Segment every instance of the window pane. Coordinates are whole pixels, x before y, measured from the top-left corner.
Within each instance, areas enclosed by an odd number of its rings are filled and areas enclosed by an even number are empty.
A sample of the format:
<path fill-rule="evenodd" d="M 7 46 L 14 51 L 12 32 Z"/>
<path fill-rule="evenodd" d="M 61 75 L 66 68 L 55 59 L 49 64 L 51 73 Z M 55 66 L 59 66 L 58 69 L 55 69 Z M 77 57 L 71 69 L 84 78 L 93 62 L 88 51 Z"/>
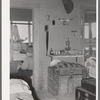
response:
<path fill-rule="evenodd" d="M 29 37 L 28 36 L 29 32 L 28 34 L 29 30 L 28 24 L 29 25 L 28 23 L 30 22 L 26 21 L 13 21 L 13 24 L 14 22 L 17 26 L 20 38 L 26 41 L 22 42 L 24 43 L 28 43 L 29 41 Z M 33 36 L 32 38 L 33 31 L 32 27 L 33 29 L 32 22 L 29 23 L 31 23 L 30 28 L 31 42 L 33 41 Z M 24 39 L 28 38 L 27 39 L 27 40 Z M 14 24 L 13 25 L 14 27 Z"/>
<path fill-rule="evenodd" d="M 31 24 L 31 31 L 30 29 L 31 37 L 31 42 L 33 42 L 33 26 Z"/>
<path fill-rule="evenodd" d="M 96 38 L 96 23 L 92 23 L 91 26 L 92 34 L 92 38 Z"/>
<path fill-rule="evenodd" d="M 84 34 L 85 32 L 84 36 L 85 38 L 89 38 L 89 25 L 90 24 L 86 23 L 84 25 Z"/>
<path fill-rule="evenodd" d="M 13 21 L 13 23 L 17 23 L 15 24 L 20 23 L 24 23 L 28 24 L 28 21 Z"/>
<path fill-rule="evenodd" d="M 21 39 L 25 40 L 25 38 L 28 38 L 28 25 L 19 25 L 18 23 L 17 27 L 18 25 L 19 34 Z"/>

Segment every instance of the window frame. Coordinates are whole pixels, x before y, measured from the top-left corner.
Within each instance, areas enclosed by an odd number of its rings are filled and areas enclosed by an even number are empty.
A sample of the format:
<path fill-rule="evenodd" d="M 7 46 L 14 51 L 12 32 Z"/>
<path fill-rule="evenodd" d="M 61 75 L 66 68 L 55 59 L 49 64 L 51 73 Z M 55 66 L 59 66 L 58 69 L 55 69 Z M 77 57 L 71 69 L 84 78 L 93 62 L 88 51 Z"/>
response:
<path fill-rule="evenodd" d="M 31 24 L 33 29 L 33 25 L 32 21 L 11 21 L 10 25 L 11 23 L 11 25 L 14 24 L 19 25 L 17 24 L 24 25 L 28 25 L 28 33 L 27 31 L 28 35 L 28 43 L 30 46 L 32 42 L 33 44 L 33 39 L 32 41 L 30 40 L 34 38 L 33 37 L 31 33 Z"/>
<path fill-rule="evenodd" d="M 80 21 L 81 23 L 81 34 L 80 34 L 82 39 L 83 39 L 89 42 L 89 41 L 93 41 L 94 43 L 95 39 L 93 38 L 89 39 L 91 38 L 85 38 L 84 29 L 85 20 L 84 16 L 84 12 L 87 11 L 96 11 L 96 8 L 94 7 L 89 7 L 81 6 L 80 10 L 81 8 L 80 12 L 81 10 L 80 14 L 81 13 Z"/>

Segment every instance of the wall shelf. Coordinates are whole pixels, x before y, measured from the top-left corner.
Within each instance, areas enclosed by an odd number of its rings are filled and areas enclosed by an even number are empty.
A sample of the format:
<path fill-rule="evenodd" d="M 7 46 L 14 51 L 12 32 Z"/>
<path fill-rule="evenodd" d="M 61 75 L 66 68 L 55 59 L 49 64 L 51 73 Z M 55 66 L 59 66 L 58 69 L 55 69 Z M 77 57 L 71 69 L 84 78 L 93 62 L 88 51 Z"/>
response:
<path fill-rule="evenodd" d="M 72 55 L 68 54 L 70 55 L 47 55 L 50 57 L 83 57 L 83 55 L 76 55 L 70 54 Z"/>
<path fill-rule="evenodd" d="M 79 63 L 83 65 L 84 65 L 84 55 L 80 55 L 76 54 L 78 55 L 70 54 L 72 55 L 49 55 L 47 56 L 51 58 L 51 62 L 53 59 L 58 59 L 63 61 L 72 62 Z"/>

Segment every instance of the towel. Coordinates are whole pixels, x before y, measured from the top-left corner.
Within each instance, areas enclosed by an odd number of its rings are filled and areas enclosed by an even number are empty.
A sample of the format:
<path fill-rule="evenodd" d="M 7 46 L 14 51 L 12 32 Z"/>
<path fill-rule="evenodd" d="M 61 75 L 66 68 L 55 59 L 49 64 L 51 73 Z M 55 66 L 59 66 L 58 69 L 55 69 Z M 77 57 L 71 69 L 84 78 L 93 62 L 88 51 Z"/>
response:
<path fill-rule="evenodd" d="M 62 62 L 58 59 L 54 59 L 54 60 L 50 62 L 50 66 L 58 65 L 56 64 L 60 62 Z"/>

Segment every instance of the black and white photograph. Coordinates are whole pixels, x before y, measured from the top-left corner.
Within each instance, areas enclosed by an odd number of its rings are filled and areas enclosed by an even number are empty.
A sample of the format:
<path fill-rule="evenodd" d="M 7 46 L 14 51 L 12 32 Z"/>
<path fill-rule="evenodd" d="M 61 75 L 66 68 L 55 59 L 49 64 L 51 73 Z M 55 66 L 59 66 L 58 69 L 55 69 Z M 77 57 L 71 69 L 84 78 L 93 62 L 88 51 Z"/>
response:
<path fill-rule="evenodd" d="M 3 47 L 2 50 L 4 54 L 3 59 L 7 60 L 7 62 L 3 60 L 4 64 L 3 65 L 3 72 L 5 72 L 7 76 L 3 75 L 4 79 L 8 77 L 8 82 L 7 84 L 8 88 L 3 84 L 4 87 L 9 91 L 8 95 L 9 99 L 7 100 L 97 100 L 98 72 L 98 44 L 98 26 L 97 8 L 98 0 L 8 0 L 8 11 L 6 11 L 8 15 L 8 20 L 5 21 L 9 27 L 3 26 L 4 31 L 3 31 L 6 35 L 3 37 L 7 38 L 6 43 L 2 42 L 7 45 Z M 4 70 L 7 66 L 8 70 Z M 6 46 L 8 46 L 7 48 L 6 50 Z M 4 13 L 5 14 L 5 12 L 3 9 Z M 3 19 L 4 21 L 4 16 Z"/>

